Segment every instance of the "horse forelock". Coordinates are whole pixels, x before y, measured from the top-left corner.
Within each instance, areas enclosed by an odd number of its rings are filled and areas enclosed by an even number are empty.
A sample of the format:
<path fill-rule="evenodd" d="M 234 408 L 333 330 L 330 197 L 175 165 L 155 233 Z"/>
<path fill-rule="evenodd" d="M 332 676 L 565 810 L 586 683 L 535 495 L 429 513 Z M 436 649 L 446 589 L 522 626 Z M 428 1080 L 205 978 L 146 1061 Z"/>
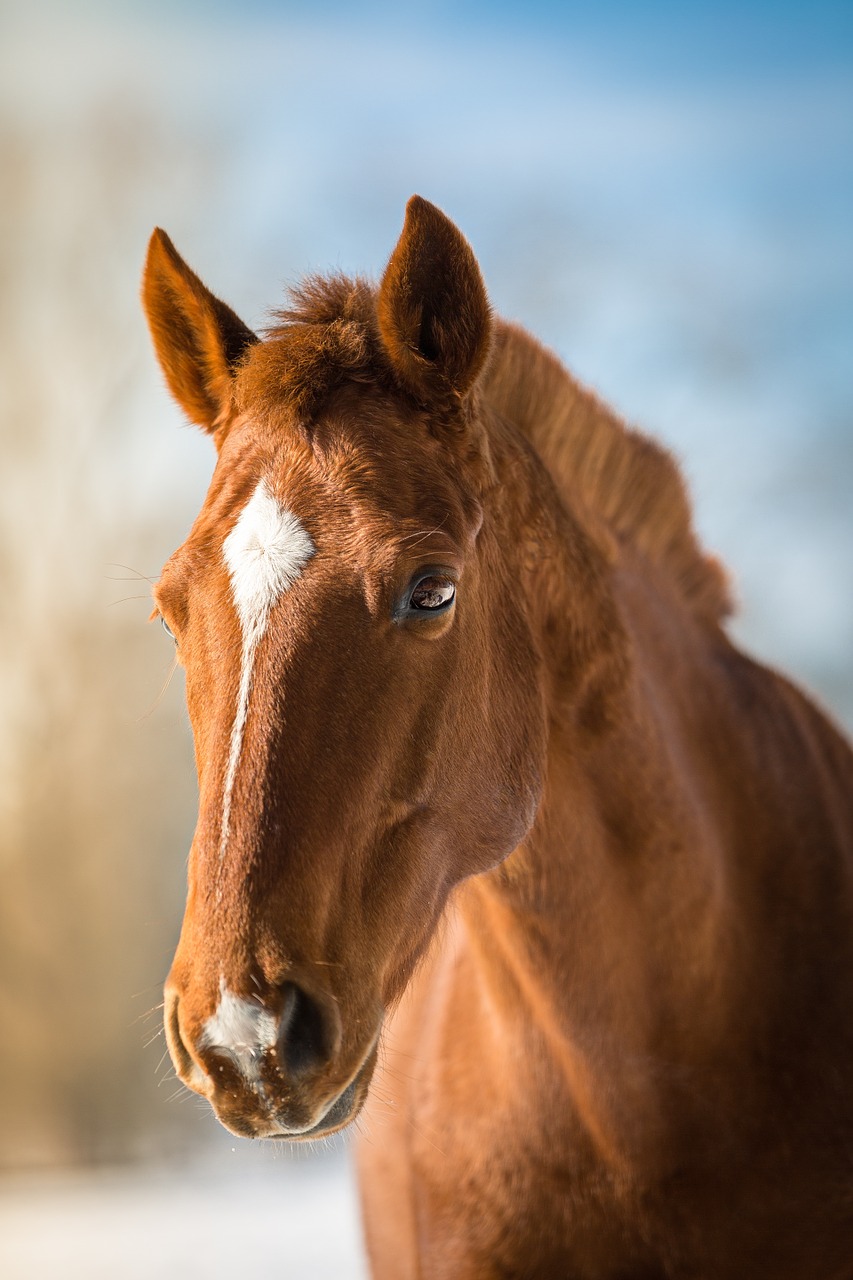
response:
<path fill-rule="evenodd" d="M 282 412 L 289 413 L 305 436 L 312 437 L 335 393 L 348 387 L 363 388 L 425 421 L 427 430 L 439 436 L 460 435 L 472 440 L 470 404 L 448 387 L 434 387 L 426 401 L 421 400 L 400 378 L 380 335 L 377 318 L 377 287 L 363 277 L 312 275 L 290 289 L 286 306 L 272 312 L 273 322 L 265 329 L 265 340 L 246 350 L 235 385 L 235 399 L 239 412 L 251 414 L 268 413 L 277 418 Z"/>
<path fill-rule="evenodd" d="M 305 430 L 338 387 L 349 381 L 394 389 L 395 383 L 378 336 L 375 313 L 375 290 L 365 279 L 334 275 L 310 277 L 289 291 L 287 305 L 273 312 L 273 321 L 265 331 L 265 341 L 248 353 L 238 378 L 237 399 L 244 408 L 256 413 L 260 405 L 276 411 L 287 408 Z"/>

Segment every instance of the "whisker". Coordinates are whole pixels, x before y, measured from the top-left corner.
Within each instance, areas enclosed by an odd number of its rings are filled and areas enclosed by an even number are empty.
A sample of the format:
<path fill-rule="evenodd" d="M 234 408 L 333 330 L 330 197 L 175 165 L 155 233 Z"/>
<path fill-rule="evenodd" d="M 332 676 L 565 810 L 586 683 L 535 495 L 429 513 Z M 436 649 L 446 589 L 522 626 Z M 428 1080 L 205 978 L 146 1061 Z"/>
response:
<path fill-rule="evenodd" d="M 157 709 L 161 703 L 167 691 L 177 669 L 179 665 L 177 655 L 175 655 L 164 683 L 152 705 L 146 713 L 137 720 L 138 724 L 144 723 Z"/>
<path fill-rule="evenodd" d="M 448 519 L 446 514 L 441 522 L 433 528 L 416 532 L 402 537 L 397 541 L 400 543 L 406 542 L 413 538 L 417 538 L 421 541 L 434 534 L 439 532 Z M 417 542 L 413 545 L 418 546 Z"/>
<path fill-rule="evenodd" d="M 147 995 L 153 991 L 160 992 L 162 988 L 162 982 L 153 982 L 141 990 L 140 990 L 131 994 L 129 998 L 135 1000 Z M 154 1007 L 158 1008 L 162 1007 L 162 1004 Z"/>
<path fill-rule="evenodd" d="M 111 601 L 107 607 L 112 608 L 119 604 L 133 601 L 142 600 L 150 601 L 150 597 L 148 593 L 143 593 L 143 594 L 128 596 Z"/>
<path fill-rule="evenodd" d="M 131 1021 L 130 1026 L 134 1026 L 155 1014 L 159 1014 L 164 1009 L 164 1002 L 161 1002 L 139 1014 Z"/>
<path fill-rule="evenodd" d="M 434 553 L 430 552 L 425 553 L 421 553 L 417 556 L 413 558 L 415 562 L 427 562 L 434 561 L 435 557 Z"/>
<path fill-rule="evenodd" d="M 126 570 L 130 577 L 119 575 L 106 574 L 106 579 L 114 581 L 125 581 L 142 580 L 154 585 L 158 579 L 150 577 L 144 574 L 130 566 L 116 562 L 108 562 L 105 568 L 117 568 Z"/>

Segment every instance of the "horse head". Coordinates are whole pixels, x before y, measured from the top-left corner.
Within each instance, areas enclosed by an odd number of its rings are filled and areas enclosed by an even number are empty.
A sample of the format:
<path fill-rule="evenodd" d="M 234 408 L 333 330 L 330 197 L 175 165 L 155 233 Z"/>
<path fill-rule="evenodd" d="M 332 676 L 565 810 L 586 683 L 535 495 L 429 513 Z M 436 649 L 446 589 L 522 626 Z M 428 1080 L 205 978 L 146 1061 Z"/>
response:
<path fill-rule="evenodd" d="M 154 599 L 184 667 L 199 783 L 199 817 L 190 853 L 186 912 L 165 995 L 168 1048 L 181 1081 L 210 1100 L 221 1122 L 240 1135 L 310 1139 L 352 1121 L 366 1097 L 384 1022 L 431 941 L 454 885 L 501 862 L 524 839 L 539 805 L 546 732 L 540 648 L 523 579 L 519 531 L 510 527 L 492 443 L 501 425 L 489 422 L 476 385 L 490 345 L 490 312 L 478 265 L 463 235 L 433 206 L 415 196 L 378 289 L 340 276 L 307 281 L 262 341 L 188 269 L 162 231 L 151 237 L 143 295 L 154 344 L 170 389 L 190 419 L 212 434 L 219 455 L 209 492 L 187 539 L 165 565 Z"/>

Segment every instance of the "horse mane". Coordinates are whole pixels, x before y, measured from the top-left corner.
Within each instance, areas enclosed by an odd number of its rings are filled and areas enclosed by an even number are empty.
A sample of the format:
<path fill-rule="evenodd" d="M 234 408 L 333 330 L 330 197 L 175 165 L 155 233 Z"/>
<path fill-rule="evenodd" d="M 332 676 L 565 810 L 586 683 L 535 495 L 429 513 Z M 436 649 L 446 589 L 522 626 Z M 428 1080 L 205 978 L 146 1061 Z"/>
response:
<path fill-rule="evenodd" d="M 682 472 L 671 454 L 660 444 L 626 424 L 595 395 L 576 381 L 557 358 L 520 327 L 497 320 L 495 326 L 491 359 L 478 385 L 490 405 L 522 431 L 549 470 L 559 492 L 575 510 L 579 500 L 590 513 L 602 519 L 616 536 L 627 541 L 669 574 L 689 605 L 701 615 L 719 622 L 733 611 L 725 570 L 717 560 L 703 552 L 693 531 L 691 506 Z"/>
<path fill-rule="evenodd" d="M 676 461 L 660 444 L 626 425 L 594 395 L 575 381 L 555 355 L 519 327 L 495 319 L 491 355 L 477 386 L 490 406 L 519 429 L 536 450 L 568 505 L 580 504 L 669 574 L 689 605 L 700 615 L 719 622 L 732 611 L 726 574 L 719 562 L 704 553 L 695 536 L 686 485 Z M 267 331 L 268 342 L 254 346 L 244 372 L 252 397 L 264 392 L 285 398 L 300 417 L 309 418 L 337 387 L 348 381 L 380 384 L 393 391 L 394 380 L 378 334 L 375 289 L 366 279 L 338 274 L 309 277 L 289 291 L 288 305 L 273 313 L 274 322 Z"/>

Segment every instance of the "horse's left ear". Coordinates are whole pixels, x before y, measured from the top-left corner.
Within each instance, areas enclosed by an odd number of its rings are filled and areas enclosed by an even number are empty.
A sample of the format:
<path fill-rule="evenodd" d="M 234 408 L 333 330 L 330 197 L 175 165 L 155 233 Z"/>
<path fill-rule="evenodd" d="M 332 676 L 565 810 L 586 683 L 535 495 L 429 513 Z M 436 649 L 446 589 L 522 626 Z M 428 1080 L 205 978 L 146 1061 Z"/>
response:
<path fill-rule="evenodd" d="M 258 341 L 257 337 L 226 304 L 212 294 L 178 254 L 168 236 L 158 228 L 153 232 L 149 245 L 142 286 L 143 303 L 157 356 L 171 392 L 188 417 L 207 431 L 214 432 L 226 422 L 231 407 L 235 369 L 248 347 Z"/>
<path fill-rule="evenodd" d="M 456 226 L 434 205 L 415 195 L 408 202 L 403 230 L 383 275 L 378 295 L 377 311 L 380 334 L 398 380 L 407 390 L 426 403 L 451 391 L 461 396 L 471 387 L 485 361 L 490 341 L 490 308 L 479 267 L 470 246 Z"/>

